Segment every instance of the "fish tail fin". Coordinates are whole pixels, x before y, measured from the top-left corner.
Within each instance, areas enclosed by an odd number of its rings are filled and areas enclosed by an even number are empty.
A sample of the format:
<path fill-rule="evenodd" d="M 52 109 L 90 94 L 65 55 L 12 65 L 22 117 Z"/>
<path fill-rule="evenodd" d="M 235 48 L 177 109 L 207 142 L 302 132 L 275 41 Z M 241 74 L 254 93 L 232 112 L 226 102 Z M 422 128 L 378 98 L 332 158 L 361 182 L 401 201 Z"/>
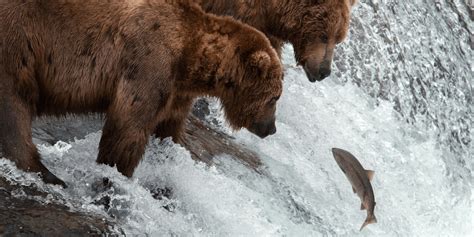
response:
<path fill-rule="evenodd" d="M 362 225 L 360 229 L 360 231 L 366 226 L 369 224 L 377 223 L 377 220 L 375 216 L 373 215 L 368 217 L 367 217 L 365 221 Z"/>

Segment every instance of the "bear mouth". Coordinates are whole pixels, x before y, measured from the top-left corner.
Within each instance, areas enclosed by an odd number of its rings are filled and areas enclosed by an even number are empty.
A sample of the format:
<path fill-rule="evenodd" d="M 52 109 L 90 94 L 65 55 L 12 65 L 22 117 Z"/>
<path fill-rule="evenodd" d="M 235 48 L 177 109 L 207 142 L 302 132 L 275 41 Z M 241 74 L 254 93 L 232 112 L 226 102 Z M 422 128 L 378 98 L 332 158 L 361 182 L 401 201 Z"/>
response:
<path fill-rule="evenodd" d="M 310 82 L 322 81 L 330 75 L 330 70 L 317 70 L 316 74 L 315 72 L 314 74 L 311 69 L 308 67 L 306 63 L 305 63 L 303 67 L 304 70 L 306 75 Z"/>
<path fill-rule="evenodd" d="M 252 125 L 248 130 L 252 133 L 263 139 L 264 138 L 265 138 L 276 133 L 276 127 L 274 123 L 275 122 L 268 123 L 270 122 L 265 122 L 261 123 L 253 123 Z"/>

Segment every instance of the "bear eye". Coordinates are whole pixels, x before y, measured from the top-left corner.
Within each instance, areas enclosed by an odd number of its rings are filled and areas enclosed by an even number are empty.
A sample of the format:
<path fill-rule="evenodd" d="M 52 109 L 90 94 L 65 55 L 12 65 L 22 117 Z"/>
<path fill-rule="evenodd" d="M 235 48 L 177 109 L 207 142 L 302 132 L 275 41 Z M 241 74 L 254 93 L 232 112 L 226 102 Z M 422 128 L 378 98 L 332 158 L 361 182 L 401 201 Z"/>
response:
<path fill-rule="evenodd" d="M 269 100 L 269 104 L 272 105 L 274 104 L 279 100 L 280 96 L 275 96 L 277 97 L 274 97 Z"/>
<path fill-rule="evenodd" d="M 328 43 L 328 36 L 326 35 L 322 35 L 320 38 L 321 42 L 324 43 Z"/>

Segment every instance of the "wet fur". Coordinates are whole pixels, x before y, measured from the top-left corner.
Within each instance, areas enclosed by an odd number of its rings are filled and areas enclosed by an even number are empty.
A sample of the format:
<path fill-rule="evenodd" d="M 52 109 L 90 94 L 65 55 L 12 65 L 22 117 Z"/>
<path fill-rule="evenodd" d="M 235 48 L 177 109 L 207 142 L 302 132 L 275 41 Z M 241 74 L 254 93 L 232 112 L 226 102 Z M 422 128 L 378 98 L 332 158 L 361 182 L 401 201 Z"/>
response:
<path fill-rule="evenodd" d="M 205 11 L 220 15 L 229 15 L 258 29 L 264 33 L 270 40 L 274 48 L 281 54 L 282 47 L 285 42 L 291 43 L 294 46 L 296 61 L 307 69 L 315 74 L 319 73 L 323 69 L 330 72 L 331 64 L 335 46 L 343 41 L 347 34 L 349 28 L 350 12 L 353 5 L 356 4 L 356 0 L 238 0 L 195 0 L 200 3 Z"/>
<path fill-rule="evenodd" d="M 240 20 L 258 29 L 264 33 L 270 38 L 272 44 L 279 52 L 284 42 L 289 42 L 293 44 L 298 52 L 297 59 L 305 54 L 298 50 L 313 42 L 322 41 L 321 38 L 329 38 L 324 41 L 328 41 L 341 42 L 346 36 L 349 27 L 350 13 L 351 7 L 357 2 L 354 0 L 245 0 L 241 1 L 229 0 L 197 0 L 202 6 L 205 11 L 221 15 L 228 15 Z"/>
<path fill-rule="evenodd" d="M 221 99 L 230 124 L 235 128 L 250 127 L 255 120 L 264 120 L 274 116 L 266 105 L 271 98 L 280 95 L 282 87 L 282 69 L 276 53 L 263 34 L 230 18 L 216 17 L 205 13 L 198 7 L 186 0 L 171 0 L 71 1 L 53 0 L 49 1 L 31 0 L 20 1 L 12 0 L 0 2 L 0 96 L 0 147 L 6 157 L 14 161 L 19 168 L 27 171 L 40 172 L 46 182 L 64 184 L 42 165 L 39 154 L 31 139 L 31 121 L 35 116 L 48 115 L 60 116 L 69 113 L 79 114 L 95 112 L 106 113 L 106 119 L 99 147 L 98 162 L 114 166 L 124 175 L 131 177 L 142 156 L 149 137 L 158 123 L 157 135 L 172 136 L 176 141 L 181 138 L 184 122 L 196 96 L 215 96 Z"/>

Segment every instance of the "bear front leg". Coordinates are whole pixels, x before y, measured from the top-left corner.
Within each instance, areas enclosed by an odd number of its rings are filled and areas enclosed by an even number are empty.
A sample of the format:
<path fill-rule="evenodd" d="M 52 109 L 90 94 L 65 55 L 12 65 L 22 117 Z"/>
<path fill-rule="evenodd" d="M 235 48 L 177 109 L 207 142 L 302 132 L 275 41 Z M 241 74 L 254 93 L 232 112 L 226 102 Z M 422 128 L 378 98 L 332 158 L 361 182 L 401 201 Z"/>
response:
<path fill-rule="evenodd" d="M 162 139 L 169 137 L 173 137 L 172 138 L 175 143 L 185 144 L 183 142 L 184 130 L 187 116 L 188 116 L 191 109 L 193 103 L 193 99 L 189 97 L 181 97 L 183 96 L 174 98 L 172 103 L 170 107 L 170 113 L 163 120 L 159 122 L 155 128 L 155 136 Z"/>
<path fill-rule="evenodd" d="M 65 183 L 53 174 L 41 163 L 40 159 L 41 159 L 36 147 L 32 141 L 31 129 L 32 113 L 33 109 L 28 107 L 25 102 L 12 92 L 7 90 L 3 90 L 0 87 L 0 93 L 2 97 L 0 101 L 0 147 L 4 157 L 13 161 L 18 168 L 25 171 L 39 173 L 45 183 L 56 184 L 66 187 Z M 0 78 L 0 80 L 5 80 L 5 78 Z M 6 83 L 4 81 L 0 83 Z M 6 85 L 0 85 L 1 87 Z"/>
<path fill-rule="evenodd" d="M 133 173 L 143 156 L 149 137 L 152 133 L 157 122 L 157 118 L 162 114 L 168 100 L 169 94 L 158 86 L 154 86 L 142 87 L 145 82 L 139 81 L 131 81 L 123 80 L 119 86 L 116 97 L 106 113 L 106 120 L 99 146 L 98 163 L 116 166 L 119 172 L 128 177 L 132 177 Z"/>
<path fill-rule="evenodd" d="M 112 166 L 117 166 L 118 171 L 128 177 L 132 177 L 134 170 L 139 163 L 142 157 L 146 147 L 150 133 L 146 128 L 133 125 L 129 125 L 116 121 L 112 118 L 107 118 L 103 129 L 103 133 L 100 141 L 97 162 L 101 164 L 106 164 Z"/>

